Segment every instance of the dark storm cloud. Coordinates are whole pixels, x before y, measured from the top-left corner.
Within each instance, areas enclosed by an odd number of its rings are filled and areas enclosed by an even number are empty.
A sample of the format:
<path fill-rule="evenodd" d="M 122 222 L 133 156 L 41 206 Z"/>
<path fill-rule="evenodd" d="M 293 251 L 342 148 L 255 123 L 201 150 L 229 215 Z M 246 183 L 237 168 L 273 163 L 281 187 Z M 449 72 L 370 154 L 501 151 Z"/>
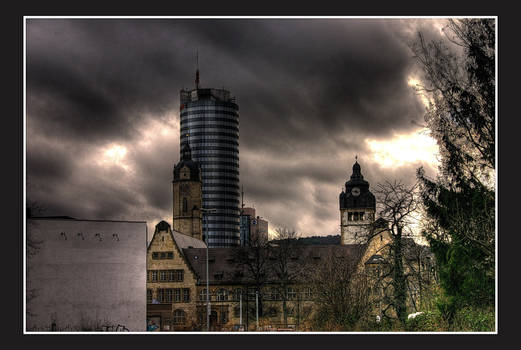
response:
<path fill-rule="evenodd" d="M 179 135 L 160 136 L 161 129 L 155 128 L 149 149 L 139 146 L 149 122 L 178 123 L 179 89 L 194 87 L 195 53 L 198 49 L 202 86 L 207 87 L 226 87 L 237 97 L 240 111 L 241 180 L 247 190 L 246 198 L 257 206 L 274 225 L 295 225 L 300 217 L 291 206 L 300 205 L 303 213 L 316 217 L 317 221 L 337 218 L 337 193 L 350 174 L 353 157 L 370 153 L 364 140 L 412 130 L 415 122 L 421 122 L 424 111 L 420 101 L 407 84 L 408 75 L 415 70 L 407 44 L 419 22 L 375 19 L 244 19 L 240 20 L 118 19 L 28 19 L 27 24 L 27 129 L 28 195 L 40 201 L 51 203 L 55 211 L 68 210 L 78 216 L 108 218 L 137 215 L 136 220 L 169 219 L 171 207 L 171 169 L 178 156 Z M 129 174 L 117 166 L 97 166 L 95 160 L 103 156 L 101 149 L 114 144 L 124 145 L 128 151 L 125 159 L 131 169 Z M 292 214 L 282 214 L 271 209 L 277 203 L 284 203 Z M 73 205 L 70 199 L 75 195 L 82 199 Z M 430 36 L 437 32 L 426 24 Z"/>

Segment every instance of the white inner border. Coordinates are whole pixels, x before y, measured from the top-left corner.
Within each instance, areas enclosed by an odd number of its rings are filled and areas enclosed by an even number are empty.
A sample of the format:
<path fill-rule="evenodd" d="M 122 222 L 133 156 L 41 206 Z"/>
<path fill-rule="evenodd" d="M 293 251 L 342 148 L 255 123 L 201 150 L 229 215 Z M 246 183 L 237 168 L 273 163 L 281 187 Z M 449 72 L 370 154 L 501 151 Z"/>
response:
<path fill-rule="evenodd" d="M 302 334 L 391 334 L 395 335 L 404 334 L 498 334 L 498 258 L 498 185 L 498 148 L 497 144 L 498 122 L 498 66 L 497 62 L 498 56 L 498 16 L 23 16 L 23 23 L 23 115 L 23 177 L 24 181 L 23 192 L 23 248 L 23 271 L 24 275 L 23 284 L 24 293 L 23 306 L 23 334 L 50 334 L 54 335 L 69 334 L 108 334 L 129 335 L 136 334 L 159 335 L 186 334 L 231 334 L 236 335 L 259 334 L 271 335 L 278 334 L 289 334 L 293 335 Z M 26 331 L 26 224 L 27 220 L 26 215 L 26 19 L 90 19 L 92 18 L 111 19 L 157 19 L 161 18 L 172 19 L 310 19 L 314 18 L 329 19 L 362 19 L 366 18 L 393 19 L 405 18 L 412 19 L 445 19 L 454 18 L 458 19 L 465 18 L 490 18 L 495 20 L 495 112 L 496 116 L 495 131 L 495 169 L 496 173 L 495 186 L 495 207 L 496 211 L 495 224 L 496 235 L 495 244 L 496 259 L 495 282 L 495 332 L 346 332 L 249 332 L 134 332 L 32 332 Z"/>

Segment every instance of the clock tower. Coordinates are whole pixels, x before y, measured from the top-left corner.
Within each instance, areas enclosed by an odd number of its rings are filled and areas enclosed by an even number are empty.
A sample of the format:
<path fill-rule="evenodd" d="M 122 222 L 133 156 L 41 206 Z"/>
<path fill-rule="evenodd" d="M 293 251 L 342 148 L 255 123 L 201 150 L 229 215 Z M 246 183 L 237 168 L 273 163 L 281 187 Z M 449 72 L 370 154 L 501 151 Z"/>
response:
<path fill-rule="evenodd" d="M 342 191 L 339 196 L 341 228 L 341 245 L 366 243 L 369 237 L 368 233 L 375 216 L 375 196 L 369 190 L 369 183 L 365 181 L 361 173 L 361 168 L 356 159 L 352 169 L 353 171 L 349 181 L 345 182 L 345 190 Z"/>
<path fill-rule="evenodd" d="M 191 159 L 191 148 L 186 140 L 182 145 L 180 162 L 174 166 L 173 175 L 173 230 L 177 231 L 192 237 L 202 240 L 202 187 L 201 172 L 199 164 Z"/>

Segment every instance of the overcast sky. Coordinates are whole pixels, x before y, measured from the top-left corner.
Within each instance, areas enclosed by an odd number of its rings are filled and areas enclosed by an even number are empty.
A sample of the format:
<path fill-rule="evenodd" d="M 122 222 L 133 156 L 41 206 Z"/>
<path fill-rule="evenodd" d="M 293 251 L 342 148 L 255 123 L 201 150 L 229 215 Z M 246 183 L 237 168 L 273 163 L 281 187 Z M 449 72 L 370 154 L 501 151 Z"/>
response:
<path fill-rule="evenodd" d="M 339 234 L 339 194 L 352 172 L 352 166 L 357 154 L 364 178 L 373 186 L 386 179 L 413 183 L 417 167 L 424 165 L 429 174 L 435 174 L 435 144 L 420 127 L 424 120 L 425 106 L 412 86 L 419 76 L 409 45 L 419 29 L 429 38 L 440 38 L 443 20 L 415 19 L 345 19 L 28 19 L 26 23 L 26 134 L 27 198 L 43 206 L 47 215 L 66 215 L 85 219 L 146 220 L 151 231 L 160 219 L 172 221 L 172 170 L 179 157 L 179 90 L 194 87 L 196 49 L 198 52 L 202 87 L 226 88 L 237 98 L 240 117 L 240 177 L 245 193 L 245 205 L 257 208 L 257 214 L 269 220 L 270 230 L 283 226 L 296 229 L 305 236 Z"/>

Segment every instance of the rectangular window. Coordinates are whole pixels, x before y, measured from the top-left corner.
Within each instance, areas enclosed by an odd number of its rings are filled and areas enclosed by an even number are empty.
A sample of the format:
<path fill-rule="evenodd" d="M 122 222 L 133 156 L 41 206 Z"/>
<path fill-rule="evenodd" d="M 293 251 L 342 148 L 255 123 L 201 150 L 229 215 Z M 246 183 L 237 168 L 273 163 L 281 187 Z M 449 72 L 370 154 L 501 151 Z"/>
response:
<path fill-rule="evenodd" d="M 228 310 L 222 310 L 220 314 L 221 317 L 220 318 L 221 323 L 224 324 L 228 322 Z"/>
<path fill-rule="evenodd" d="M 190 289 L 186 288 L 184 288 L 183 291 L 183 302 L 187 303 L 190 302 Z"/>
<path fill-rule="evenodd" d="M 177 288 L 175 289 L 174 290 L 174 302 L 181 302 L 181 289 Z"/>
<path fill-rule="evenodd" d="M 149 270 L 147 270 L 146 281 L 147 282 L 151 282 L 151 271 Z"/>
<path fill-rule="evenodd" d="M 287 287 L 287 300 L 295 300 L 296 298 L 296 292 L 293 288 L 289 287 L 288 289 Z"/>
<path fill-rule="evenodd" d="M 174 270 L 175 272 L 175 276 L 174 280 L 180 282 L 182 282 L 184 277 L 184 270 Z"/>
<path fill-rule="evenodd" d="M 270 292 L 270 299 L 273 300 L 280 300 L 279 292 L 276 288 L 272 288 Z"/>
<path fill-rule="evenodd" d="M 152 270 L 151 273 L 151 282 L 157 282 L 158 280 L 158 271 L 156 270 Z"/>
<path fill-rule="evenodd" d="M 148 304 L 152 303 L 152 289 L 147 289 L 147 303 L 150 303 Z"/>
<path fill-rule="evenodd" d="M 165 302 L 170 303 L 172 302 L 172 289 L 166 289 L 165 292 Z"/>
<path fill-rule="evenodd" d="M 348 215 L 348 221 L 353 221 L 353 215 L 352 214 L 354 213 L 349 212 Z"/>
<path fill-rule="evenodd" d="M 152 255 L 152 259 L 159 259 L 159 253 L 157 252 L 153 252 Z"/>
<path fill-rule="evenodd" d="M 166 252 L 161 252 L 160 255 L 160 259 L 165 259 L 166 257 Z"/>
<path fill-rule="evenodd" d="M 160 303 L 164 302 L 164 289 L 158 289 L 157 292 L 157 299 L 159 303 L 160 301 Z"/>
<path fill-rule="evenodd" d="M 167 258 L 169 259 L 173 259 L 173 252 L 167 252 Z"/>
<path fill-rule="evenodd" d="M 160 270 L 160 281 L 163 282 L 167 281 L 167 270 Z"/>

